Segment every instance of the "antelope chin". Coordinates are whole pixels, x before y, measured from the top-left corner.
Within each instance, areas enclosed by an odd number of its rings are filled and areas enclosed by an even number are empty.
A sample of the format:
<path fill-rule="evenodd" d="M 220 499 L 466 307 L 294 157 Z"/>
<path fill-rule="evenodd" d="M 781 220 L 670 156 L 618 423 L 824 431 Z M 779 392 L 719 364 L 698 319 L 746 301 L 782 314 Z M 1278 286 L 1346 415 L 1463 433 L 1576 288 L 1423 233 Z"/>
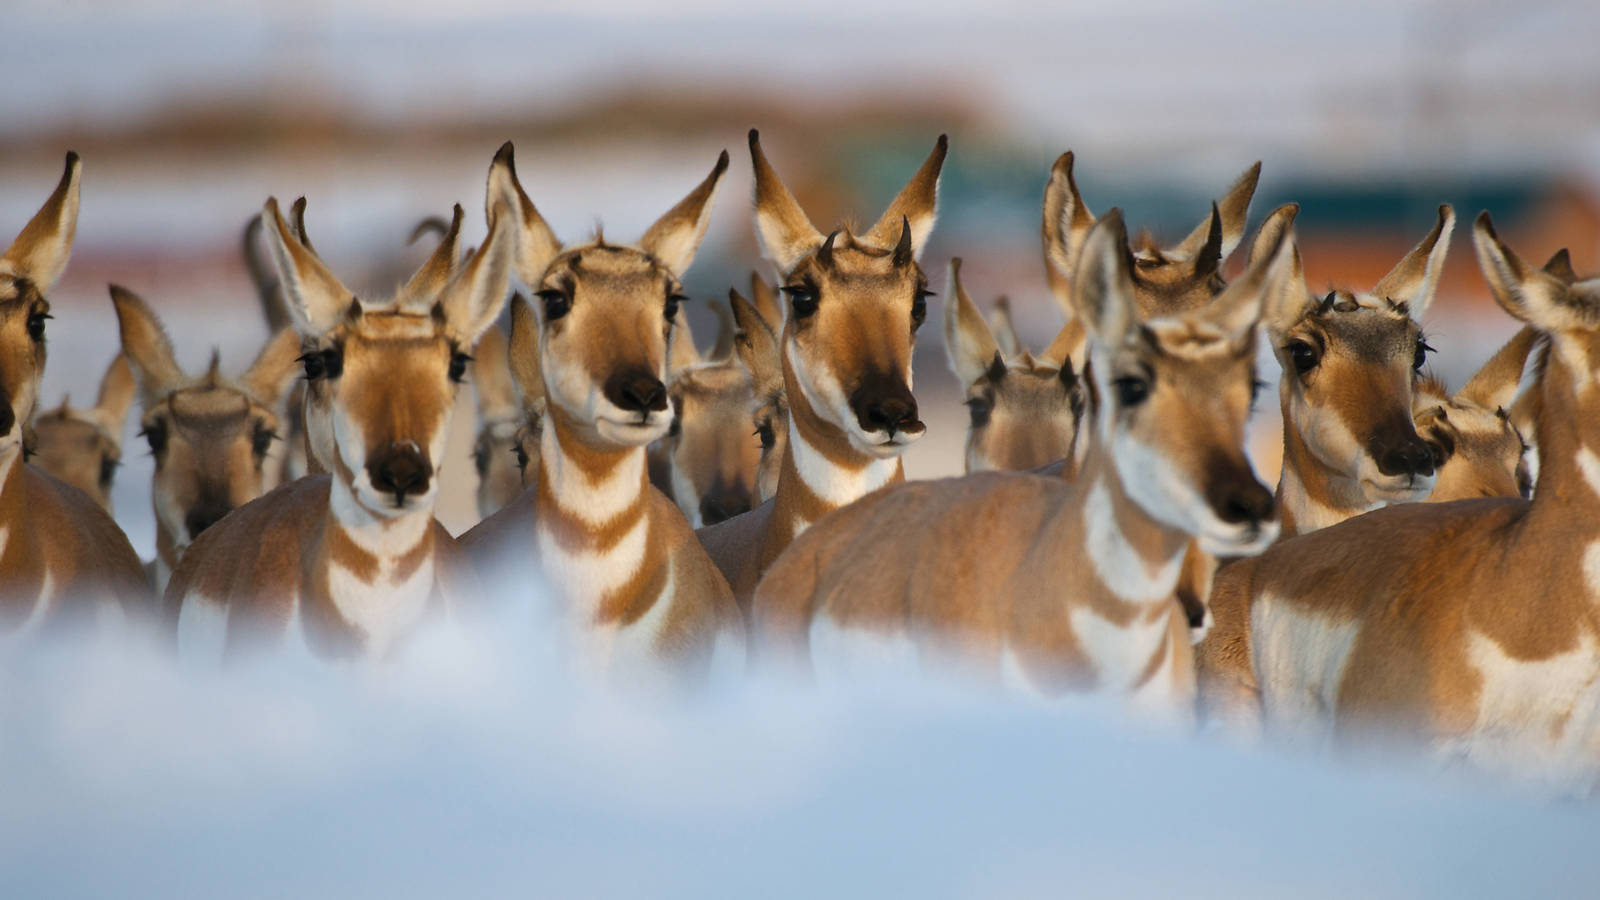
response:
<path fill-rule="evenodd" d="M 888 435 L 881 431 L 865 432 L 853 427 L 847 431 L 851 444 L 861 451 L 877 459 L 889 459 L 901 456 L 910 445 L 922 437 L 927 432 L 924 426 L 912 434 L 901 430 Z"/>
<path fill-rule="evenodd" d="M 595 420 L 595 431 L 603 440 L 623 446 L 644 446 L 665 436 L 670 427 L 670 414 L 652 414 L 643 422 L 636 419 L 620 421 L 602 417 Z"/>
<path fill-rule="evenodd" d="M 1275 542 L 1280 532 L 1280 522 L 1274 519 L 1255 524 L 1241 525 L 1226 524 L 1219 521 L 1212 521 L 1204 524 L 1195 538 L 1205 552 L 1220 557 L 1238 557 L 1259 555 Z"/>
<path fill-rule="evenodd" d="M 1376 478 L 1368 477 L 1362 479 L 1363 490 L 1374 502 L 1385 503 L 1417 502 L 1424 500 L 1432 493 L 1437 481 L 1437 473 L 1426 476 L 1380 476 Z"/>

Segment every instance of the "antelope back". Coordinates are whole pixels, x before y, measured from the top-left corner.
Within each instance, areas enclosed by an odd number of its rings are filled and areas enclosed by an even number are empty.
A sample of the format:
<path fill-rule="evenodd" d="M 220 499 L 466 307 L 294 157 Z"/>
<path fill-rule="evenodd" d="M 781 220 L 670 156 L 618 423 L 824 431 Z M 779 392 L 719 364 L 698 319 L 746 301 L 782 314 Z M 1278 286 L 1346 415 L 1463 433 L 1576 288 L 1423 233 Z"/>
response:
<path fill-rule="evenodd" d="M 126 419 L 135 395 L 135 381 L 126 357 L 118 353 L 102 378 L 95 407 L 74 408 L 66 398 L 57 409 L 37 414 L 32 423 L 33 463 L 58 479 L 81 490 L 108 512 L 112 510 L 111 489 L 116 471 L 121 463 L 121 441 Z"/>
<path fill-rule="evenodd" d="M 874 226 L 859 236 L 846 227 L 825 236 L 817 231 L 767 160 L 754 129 L 749 141 L 755 172 L 756 228 L 765 255 L 777 267 L 788 304 L 780 343 L 789 404 L 820 432 L 842 437 L 855 452 L 878 460 L 895 457 L 925 432 L 911 388 L 913 340 L 926 315 L 927 280 L 917 261 L 935 223 L 938 179 L 947 150 L 948 140 L 941 135 L 932 153 Z"/>

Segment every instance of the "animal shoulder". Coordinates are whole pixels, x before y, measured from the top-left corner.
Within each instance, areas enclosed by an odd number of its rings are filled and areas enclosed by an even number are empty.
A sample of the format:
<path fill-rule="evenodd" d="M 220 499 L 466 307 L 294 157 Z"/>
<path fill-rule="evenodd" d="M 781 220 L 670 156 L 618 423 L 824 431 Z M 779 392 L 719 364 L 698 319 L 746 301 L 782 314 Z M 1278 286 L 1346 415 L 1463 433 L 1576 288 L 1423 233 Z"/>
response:
<path fill-rule="evenodd" d="M 239 508 L 200 535 L 184 555 L 169 584 L 166 596 L 169 608 L 187 594 L 198 593 L 218 602 L 250 596 L 281 582 L 285 587 L 298 582 L 302 555 L 320 539 L 329 504 L 331 476 L 324 474 L 305 477 L 281 486 Z"/>

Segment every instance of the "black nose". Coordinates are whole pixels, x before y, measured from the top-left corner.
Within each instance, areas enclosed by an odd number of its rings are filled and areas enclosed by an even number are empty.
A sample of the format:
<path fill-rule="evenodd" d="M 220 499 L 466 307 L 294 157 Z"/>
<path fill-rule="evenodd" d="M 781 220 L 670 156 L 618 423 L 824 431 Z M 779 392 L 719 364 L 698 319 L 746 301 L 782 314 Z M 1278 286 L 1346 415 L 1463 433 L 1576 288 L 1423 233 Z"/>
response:
<path fill-rule="evenodd" d="M 701 521 L 703 525 L 712 525 L 748 511 L 751 507 L 751 497 L 749 492 L 742 484 L 715 488 L 704 496 L 700 504 Z"/>
<path fill-rule="evenodd" d="M 851 397 L 851 407 L 857 416 L 860 427 L 867 432 L 883 431 L 891 434 L 908 431 L 921 424 L 917 421 L 918 409 L 916 401 L 903 379 L 880 375 L 867 378 Z"/>
<path fill-rule="evenodd" d="M 188 512 L 185 518 L 185 524 L 191 541 L 198 537 L 205 530 L 215 524 L 231 512 L 231 508 L 225 505 L 206 503 Z"/>
<path fill-rule="evenodd" d="M 609 401 L 621 409 L 642 414 L 653 411 L 664 411 L 667 407 L 667 389 L 660 379 L 651 373 L 638 370 L 616 372 L 608 379 L 604 387 L 604 394 Z"/>
<path fill-rule="evenodd" d="M 372 484 L 380 491 L 396 495 L 396 506 L 403 505 L 406 495 L 426 491 L 432 473 L 432 466 L 415 445 L 408 442 L 394 445 L 368 462 L 367 467 Z"/>
<path fill-rule="evenodd" d="M 1213 477 L 1207 489 L 1207 501 L 1219 519 L 1227 524 L 1257 524 L 1272 519 L 1275 511 L 1274 495 L 1246 471 L 1236 470 L 1221 477 Z"/>
<path fill-rule="evenodd" d="M 1436 461 L 1434 450 L 1414 433 L 1387 441 L 1375 440 L 1369 451 L 1375 460 L 1381 473 L 1388 476 L 1429 476 L 1434 474 Z"/>
<path fill-rule="evenodd" d="M 0 398 L 0 436 L 4 436 L 9 435 L 15 424 L 15 414 L 8 398 Z"/>

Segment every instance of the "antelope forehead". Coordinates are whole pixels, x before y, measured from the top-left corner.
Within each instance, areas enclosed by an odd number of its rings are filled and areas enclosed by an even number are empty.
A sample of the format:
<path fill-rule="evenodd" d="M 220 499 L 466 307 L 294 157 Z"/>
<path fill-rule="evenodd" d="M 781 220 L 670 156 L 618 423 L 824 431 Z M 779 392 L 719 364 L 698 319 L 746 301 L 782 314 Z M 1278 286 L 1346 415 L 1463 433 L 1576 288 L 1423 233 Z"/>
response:
<path fill-rule="evenodd" d="M 1163 318 L 1149 321 L 1145 325 L 1157 349 L 1165 355 L 1192 360 L 1246 357 L 1252 355 L 1252 347 L 1247 335 L 1243 338 L 1234 332 L 1219 325 L 1202 319 L 1184 318 Z"/>
<path fill-rule="evenodd" d="M 366 313 L 346 326 L 345 338 L 347 349 L 352 344 L 380 345 L 390 343 L 413 344 L 444 340 L 443 326 L 440 321 L 431 314 L 419 314 L 388 310 Z"/>
<path fill-rule="evenodd" d="M 241 391 L 231 387 L 205 385 L 177 390 L 168 396 L 166 405 L 174 420 L 192 427 L 213 427 L 217 424 L 244 418 L 250 412 L 251 400 Z"/>

